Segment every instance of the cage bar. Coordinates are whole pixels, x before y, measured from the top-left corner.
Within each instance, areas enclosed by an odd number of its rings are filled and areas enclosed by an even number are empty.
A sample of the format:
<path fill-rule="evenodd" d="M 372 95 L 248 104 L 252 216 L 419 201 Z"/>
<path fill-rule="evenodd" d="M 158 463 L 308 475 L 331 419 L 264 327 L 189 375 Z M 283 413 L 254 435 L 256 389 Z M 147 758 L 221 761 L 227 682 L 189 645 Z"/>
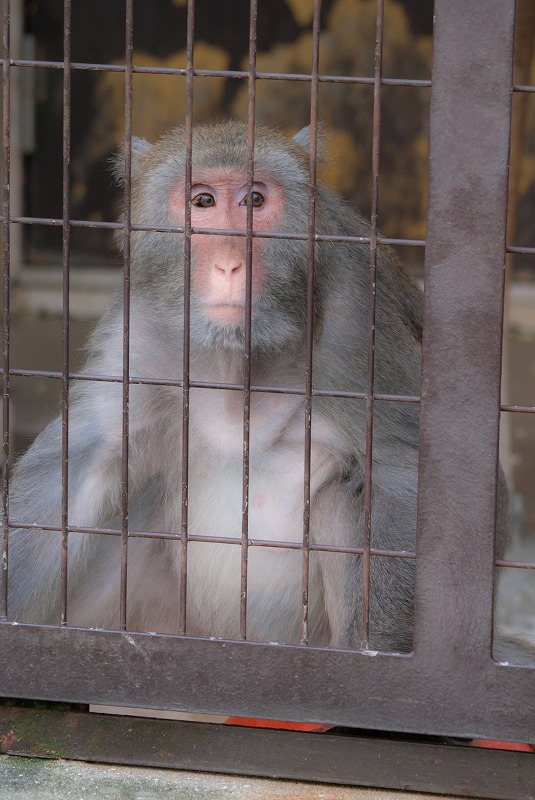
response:
<path fill-rule="evenodd" d="M 192 166 L 193 106 L 194 44 L 195 0 L 188 0 L 187 11 L 187 51 L 185 135 L 186 149 L 185 182 L 184 270 L 184 310 L 182 388 L 182 459 L 181 482 L 182 499 L 181 520 L 180 577 L 180 617 L 179 632 L 185 635 L 187 626 L 187 575 L 188 553 L 188 509 L 189 437 L 190 372 L 190 315 L 191 271 L 191 239 L 192 235 L 191 216 Z"/>
<path fill-rule="evenodd" d="M 122 445 L 121 468 L 121 546 L 120 569 L 120 625 L 123 630 L 127 628 L 127 586 L 128 554 L 129 442 L 130 360 L 130 280 L 131 258 L 131 201 L 132 179 L 132 92 L 133 88 L 132 75 L 133 35 L 133 0 L 126 0 L 125 14 L 126 26 L 125 51 L 125 123 L 124 146 L 124 201 L 123 222 L 124 226 L 123 241 L 123 363 L 122 386 Z"/>
<path fill-rule="evenodd" d="M 6 619 L 8 611 L 8 544 L 9 524 L 8 520 L 9 508 L 9 462 L 10 448 L 9 425 L 10 355 L 9 351 L 10 331 L 10 125 L 11 74 L 10 69 L 10 0 L 3 0 L 3 70 L 2 74 L 3 92 L 3 140 L 2 205 L 3 215 L 2 226 L 3 248 L 3 266 L 2 297 L 3 309 L 2 348 L 3 430 L 2 453 L 2 587 L 0 617 Z"/>
<path fill-rule="evenodd" d="M 61 388 L 62 447 L 61 480 L 62 484 L 61 497 L 61 544 L 60 589 L 61 625 L 67 625 L 68 565 L 68 532 L 69 464 L 69 392 L 70 346 L 69 280 L 70 272 L 70 171 L 71 149 L 71 28 L 71 0 L 64 0 L 64 52 L 63 95 L 63 222 L 62 250 L 63 268 L 62 303 L 63 308 L 62 331 L 62 344 L 63 354 Z"/>
<path fill-rule="evenodd" d="M 256 60 L 258 7 L 257 0 L 250 0 L 249 11 L 249 58 L 247 124 L 247 185 L 245 265 L 246 271 L 245 298 L 245 329 L 243 355 L 243 434 L 242 456 L 243 460 L 242 475 L 241 563 L 240 572 L 240 639 L 247 639 L 247 597 L 248 575 L 249 534 L 250 453 L 251 391 L 251 337 L 252 315 L 252 245 L 253 241 L 252 234 L 254 218 L 252 196 L 254 180 L 254 153 L 256 114 Z"/>

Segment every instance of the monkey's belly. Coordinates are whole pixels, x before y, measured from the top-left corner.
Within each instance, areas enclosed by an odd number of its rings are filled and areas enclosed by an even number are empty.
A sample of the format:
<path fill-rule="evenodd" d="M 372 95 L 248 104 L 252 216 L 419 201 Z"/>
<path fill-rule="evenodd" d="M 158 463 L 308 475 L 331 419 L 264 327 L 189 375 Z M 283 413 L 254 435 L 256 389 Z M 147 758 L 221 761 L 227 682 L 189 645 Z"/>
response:
<path fill-rule="evenodd" d="M 248 537 L 254 544 L 247 549 L 246 635 L 248 640 L 285 643 L 298 643 L 302 635 L 302 588 L 303 556 L 299 546 L 302 542 L 302 478 L 252 470 L 249 496 Z M 212 479 L 190 483 L 189 508 L 189 535 L 206 535 L 229 539 L 229 543 L 190 542 L 188 550 L 187 629 L 188 634 L 224 638 L 239 638 L 242 553 L 240 543 L 242 532 L 242 473 L 237 467 L 213 474 Z M 311 615 L 314 641 L 323 643 L 327 636 L 321 611 L 321 598 L 316 594 L 312 600 Z M 288 542 L 296 545 L 296 549 L 267 547 L 255 542 Z"/>

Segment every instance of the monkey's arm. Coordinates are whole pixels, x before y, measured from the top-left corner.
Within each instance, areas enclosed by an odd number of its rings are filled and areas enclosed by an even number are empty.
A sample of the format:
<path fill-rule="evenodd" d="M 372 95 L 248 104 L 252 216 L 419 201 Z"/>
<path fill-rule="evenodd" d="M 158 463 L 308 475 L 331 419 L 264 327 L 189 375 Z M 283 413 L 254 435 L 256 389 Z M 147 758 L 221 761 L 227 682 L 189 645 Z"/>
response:
<path fill-rule="evenodd" d="M 414 582 L 414 560 L 400 557 L 372 556 L 370 567 L 369 618 L 369 648 L 376 649 L 407 651 L 411 650 Z M 363 556 L 351 554 L 320 552 L 319 557 L 326 613 L 329 626 L 332 646 L 351 649 L 359 649 L 365 646 L 363 593 L 364 589 L 364 569 Z M 383 474 L 380 464 L 375 464 L 371 516 L 372 526 L 371 545 L 374 549 L 414 551 L 416 508 L 416 470 L 397 474 L 390 468 Z M 364 494 L 362 485 L 356 487 L 354 479 L 345 482 L 335 481 L 323 487 L 314 500 L 311 535 L 315 542 L 345 547 L 362 548 L 365 540 Z"/>
<path fill-rule="evenodd" d="M 85 404 L 78 395 L 74 401 L 70 416 L 69 435 L 69 525 L 100 526 L 113 514 L 117 507 L 120 494 L 120 458 L 103 433 L 97 405 L 93 414 L 85 418 L 82 409 Z M 11 528 L 9 539 L 8 560 L 8 610 L 10 618 L 38 622 L 58 622 L 61 552 L 61 534 L 57 531 L 45 531 L 38 529 Z M 62 429 L 61 418 L 57 418 L 39 436 L 15 467 L 11 481 L 9 512 L 10 521 L 28 524 L 61 526 L 62 470 Z M 81 534 L 69 537 L 69 569 L 75 579 L 82 557 L 88 559 L 98 537 Z"/>

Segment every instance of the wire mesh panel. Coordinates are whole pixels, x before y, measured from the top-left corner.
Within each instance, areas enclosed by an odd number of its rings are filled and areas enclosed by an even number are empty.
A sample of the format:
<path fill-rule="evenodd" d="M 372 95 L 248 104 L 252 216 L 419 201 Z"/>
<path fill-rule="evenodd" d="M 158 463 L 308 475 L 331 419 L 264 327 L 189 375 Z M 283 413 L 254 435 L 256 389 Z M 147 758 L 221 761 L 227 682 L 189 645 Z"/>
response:
<path fill-rule="evenodd" d="M 2 618 L 1 625 L 2 695 L 261 718 L 425 734 L 534 741 L 533 669 L 503 662 L 527 659 L 500 643 L 492 658 L 495 555 L 504 563 L 505 487 L 498 465 L 501 342 L 514 15 L 514 2 L 435 3 L 428 226 L 426 246 L 423 358 L 420 384 L 421 307 L 418 288 L 403 272 L 378 231 L 382 106 L 385 87 L 420 88 L 425 80 L 383 77 L 384 2 L 376 5 L 373 74 L 333 76 L 321 72 L 322 2 L 313 2 L 309 73 L 261 72 L 257 67 L 258 7 L 250 0 L 248 62 L 242 71 L 196 68 L 196 7 L 187 2 L 186 67 L 139 67 L 134 59 L 134 0 L 125 2 L 125 56 L 123 65 L 71 61 L 71 3 L 64 3 L 64 57 L 60 63 L 12 59 L 9 44 L 10 3 L 4 2 L 4 140 L 3 225 L 4 261 L 4 441 Z M 9 385 L 11 377 L 46 373 L 13 369 L 10 363 L 9 241 L 12 224 L 60 226 L 63 232 L 63 369 L 45 376 L 61 382 L 61 415 L 13 469 L 9 462 Z M 63 69 L 63 217 L 15 217 L 10 212 L 9 89 L 13 69 Z M 114 166 L 123 191 L 121 222 L 73 219 L 70 183 L 71 76 L 83 71 L 119 71 L 124 81 L 124 142 Z M 321 86 L 372 87 L 370 220 L 353 217 L 317 176 L 324 146 L 318 108 Z M 113 231 L 123 254 L 123 284 L 91 338 L 90 357 L 81 372 L 72 372 L 69 345 L 70 232 L 84 226 Z M 132 124 L 137 74 L 180 76 L 186 92 L 184 125 L 152 145 L 136 137 Z M 290 141 L 258 124 L 256 86 L 284 80 L 309 87 L 309 126 Z M 196 124 L 196 81 L 225 76 L 248 85 L 245 121 L 206 126 Z M 421 249 L 422 240 L 404 240 L 405 245 Z"/>

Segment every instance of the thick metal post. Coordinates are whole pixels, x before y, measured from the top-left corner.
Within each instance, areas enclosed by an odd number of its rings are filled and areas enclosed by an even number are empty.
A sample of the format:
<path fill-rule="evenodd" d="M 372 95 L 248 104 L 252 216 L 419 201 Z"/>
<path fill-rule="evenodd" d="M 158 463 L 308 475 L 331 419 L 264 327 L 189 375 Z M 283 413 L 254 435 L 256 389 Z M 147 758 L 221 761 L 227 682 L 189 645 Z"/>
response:
<path fill-rule="evenodd" d="M 492 611 L 503 298 L 508 167 L 513 62 L 514 0 L 487 0 L 467 3 L 462 0 L 436 0 L 435 9 L 433 84 L 431 119 L 429 206 L 427 236 L 420 462 L 418 570 L 416 606 L 415 648 L 417 657 L 445 674 L 482 668 L 491 656 Z"/>

